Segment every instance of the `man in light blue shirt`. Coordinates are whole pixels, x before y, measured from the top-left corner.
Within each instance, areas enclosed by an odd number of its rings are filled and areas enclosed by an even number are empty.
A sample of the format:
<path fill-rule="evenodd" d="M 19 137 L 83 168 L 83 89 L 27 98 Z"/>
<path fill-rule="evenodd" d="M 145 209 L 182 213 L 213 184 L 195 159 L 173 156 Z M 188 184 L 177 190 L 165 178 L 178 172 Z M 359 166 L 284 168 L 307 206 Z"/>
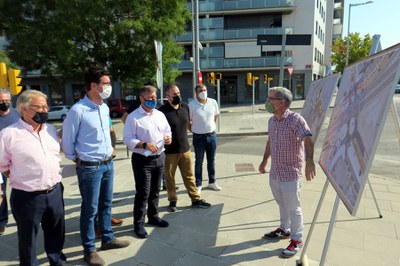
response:
<path fill-rule="evenodd" d="M 62 147 L 66 157 L 77 164 L 77 173 L 82 200 L 80 222 L 80 231 L 84 253 L 84 260 L 90 265 L 102 265 L 106 264 L 96 252 L 96 247 L 94 243 L 95 237 L 95 216 L 98 215 L 99 225 L 102 235 L 102 240 L 101 249 L 104 250 L 125 247 L 129 245 L 128 241 L 122 240 L 115 238 L 111 226 L 111 212 L 113 193 L 113 186 L 114 172 L 112 156 L 113 150 L 110 135 L 109 108 L 103 100 L 109 97 L 112 91 L 109 74 L 102 70 L 89 70 L 85 76 L 85 84 L 87 91 L 86 96 L 72 107 L 63 123 L 62 138 Z"/>

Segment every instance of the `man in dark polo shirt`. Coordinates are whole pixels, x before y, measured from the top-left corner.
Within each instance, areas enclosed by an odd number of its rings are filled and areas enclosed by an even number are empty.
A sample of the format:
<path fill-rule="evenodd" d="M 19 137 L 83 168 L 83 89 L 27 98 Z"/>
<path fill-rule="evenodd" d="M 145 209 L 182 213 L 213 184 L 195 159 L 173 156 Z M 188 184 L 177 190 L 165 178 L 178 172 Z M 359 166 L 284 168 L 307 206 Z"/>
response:
<path fill-rule="evenodd" d="M 186 187 L 188 194 L 192 201 L 192 207 L 199 208 L 209 208 L 211 205 L 201 198 L 200 194 L 198 193 L 193 172 L 193 166 L 189 143 L 188 140 L 188 127 L 190 119 L 189 116 L 189 106 L 185 103 L 181 102 L 180 89 L 175 85 L 170 85 L 166 87 L 166 97 L 169 102 L 158 109 L 164 113 L 171 128 L 172 134 L 172 143 L 169 145 L 165 145 L 165 163 L 164 174 L 166 178 L 166 185 L 169 203 L 169 211 L 174 212 L 177 210 L 176 205 L 177 199 L 175 181 L 175 174 L 177 167 L 179 167 L 185 187 Z"/>

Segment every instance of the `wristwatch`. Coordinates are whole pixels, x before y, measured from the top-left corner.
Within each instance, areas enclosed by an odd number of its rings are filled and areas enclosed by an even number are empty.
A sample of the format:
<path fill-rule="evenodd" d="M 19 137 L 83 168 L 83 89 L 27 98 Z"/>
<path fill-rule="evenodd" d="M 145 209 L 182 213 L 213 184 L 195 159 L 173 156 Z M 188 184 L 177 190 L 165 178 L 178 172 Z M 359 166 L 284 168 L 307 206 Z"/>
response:
<path fill-rule="evenodd" d="M 146 149 L 147 145 L 147 143 L 145 141 L 142 146 L 143 149 Z"/>

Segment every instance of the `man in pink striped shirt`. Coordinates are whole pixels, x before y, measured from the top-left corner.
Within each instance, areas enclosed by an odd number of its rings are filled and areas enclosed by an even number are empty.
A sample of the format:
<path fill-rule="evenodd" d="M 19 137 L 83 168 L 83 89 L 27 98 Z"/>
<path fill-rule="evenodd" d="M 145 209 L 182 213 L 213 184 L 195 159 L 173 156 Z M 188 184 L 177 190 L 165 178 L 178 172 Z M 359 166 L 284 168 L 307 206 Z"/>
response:
<path fill-rule="evenodd" d="M 13 215 L 17 224 L 20 265 L 38 265 L 36 254 L 35 244 L 38 230 L 42 227 L 44 234 L 44 246 L 50 265 L 65 265 L 66 256 L 62 253 L 65 237 L 65 226 L 63 192 L 63 187 L 61 183 L 60 166 L 60 146 L 56 128 L 46 123 L 48 116 L 47 96 L 40 91 L 32 90 L 27 90 L 18 97 L 17 108 L 22 117 L 14 124 L 4 129 L 0 133 L 0 171 L 9 178 L 12 189 L 10 201 Z"/>
<path fill-rule="evenodd" d="M 291 111 L 289 107 L 292 101 L 292 94 L 288 89 L 281 87 L 275 87 L 269 89 L 269 95 L 265 105 L 267 110 L 275 115 L 269 120 L 268 127 L 268 138 L 263 159 L 259 167 L 260 173 L 266 173 L 266 167 L 269 156 L 271 158 L 270 181 L 271 191 L 279 207 L 280 215 L 280 226 L 275 230 L 264 235 L 264 238 L 273 239 L 286 238 L 290 236 L 291 240 L 289 246 L 281 252 L 283 257 L 291 257 L 295 255 L 302 246 L 302 238 L 304 226 L 300 202 L 300 193 L 302 173 L 302 167 L 304 159 L 303 153 L 305 147 L 306 162 L 305 173 L 307 181 L 311 181 L 315 175 L 315 165 L 313 159 L 314 149 L 311 132 L 304 118 L 298 114 Z"/>

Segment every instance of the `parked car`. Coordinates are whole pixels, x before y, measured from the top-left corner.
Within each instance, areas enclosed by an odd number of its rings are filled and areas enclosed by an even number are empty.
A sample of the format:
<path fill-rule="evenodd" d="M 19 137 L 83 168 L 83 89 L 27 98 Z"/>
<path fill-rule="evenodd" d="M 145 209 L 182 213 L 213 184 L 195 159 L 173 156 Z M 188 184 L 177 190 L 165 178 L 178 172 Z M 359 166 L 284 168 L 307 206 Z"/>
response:
<path fill-rule="evenodd" d="M 110 116 L 113 118 L 117 118 L 115 117 L 122 116 L 126 111 L 126 110 L 133 101 L 131 100 L 126 100 L 122 98 L 109 98 L 111 99 L 107 99 L 107 104 L 110 110 Z"/>
<path fill-rule="evenodd" d="M 48 112 L 48 119 L 51 120 L 64 120 L 70 108 L 70 106 L 54 106 L 50 108 Z"/>

